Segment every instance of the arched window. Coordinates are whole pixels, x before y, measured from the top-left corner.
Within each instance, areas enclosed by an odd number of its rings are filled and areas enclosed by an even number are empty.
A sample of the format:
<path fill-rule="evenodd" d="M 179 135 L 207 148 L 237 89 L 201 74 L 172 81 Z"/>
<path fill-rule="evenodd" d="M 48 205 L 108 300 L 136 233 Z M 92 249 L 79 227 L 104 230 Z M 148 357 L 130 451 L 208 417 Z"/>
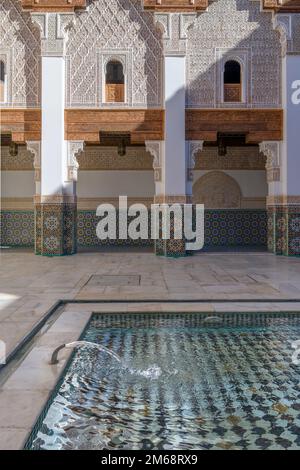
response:
<path fill-rule="evenodd" d="M 0 61 L 0 102 L 4 102 L 5 100 L 5 65 L 4 61 Z"/>
<path fill-rule="evenodd" d="M 242 90 L 241 71 L 241 67 L 240 63 L 234 60 L 230 60 L 225 63 L 224 72 L 224 102 L 242 102 Z"/>
<path fill-rule="evenodd" d="M 125 102 L 125 88 L 124 83 L 125 81 L 124 76 L 123 65 L 118 61 L 109 61 L 106 67 L 106 102 L 110 103 L 111 102 Z"/>

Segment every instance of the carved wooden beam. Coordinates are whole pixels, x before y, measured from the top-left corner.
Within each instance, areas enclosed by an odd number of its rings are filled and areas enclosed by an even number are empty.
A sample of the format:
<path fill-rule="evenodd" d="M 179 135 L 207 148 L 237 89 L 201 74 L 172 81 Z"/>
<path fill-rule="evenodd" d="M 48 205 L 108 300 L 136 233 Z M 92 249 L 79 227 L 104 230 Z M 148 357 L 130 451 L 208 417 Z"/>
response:
<path fill-rule="evenodd" d="M 295 13 L 300 13 L 300 0 L 264 0 L 262 1 L 264 10 L 272 10 L 276 12 Z"/>
<path fill-rule="evenodd" d="M 21 3 L 24 10 L 43 12 L 49 12 L 53 11 L 58 12 L 72 12 L 78 9 L 84 9 L 86 6 L 86 0 L 21 0 Z"/>
<path fill-rule="evenodd" d="M 13 142 L 20 143 L 24 143 L 27 141 L 37 141 L 41 139 L 41 111 L 38 109 L 1 109 L 0 114 L 0 130 L 2 134 L 10 134 Z"/>
<path fill-rule="evenodd" d="M 159 11 L 168 12 L 183 12 L 204 11 L 208 6 L 208 0 L 144 0 L 143 4 L 145 10 Z"/>
<path fill-rule="evenodd" d="M 202 140 L 216 142 L 218 133 L 237 134 L 246 134 L 246 143 L 258 143 L 267 140 L 282 140 L 283 136 L 283 111 L 279 109 L 186 109 L 186 140 Z"/>
<path fill-rule="evenodd" d="M 164 140 L 164 110 L 159 109 L 151 110 L 140 110 L 128 109 L 124 110 L 84 109 L 67 109 L 65 112 L 65 140 L 80 140 L 92 143 L 100 143 L 100 133 L 119 133 L 130 134 L 130 139 L 132 144 L 143 144 L 147 140 Z"/>

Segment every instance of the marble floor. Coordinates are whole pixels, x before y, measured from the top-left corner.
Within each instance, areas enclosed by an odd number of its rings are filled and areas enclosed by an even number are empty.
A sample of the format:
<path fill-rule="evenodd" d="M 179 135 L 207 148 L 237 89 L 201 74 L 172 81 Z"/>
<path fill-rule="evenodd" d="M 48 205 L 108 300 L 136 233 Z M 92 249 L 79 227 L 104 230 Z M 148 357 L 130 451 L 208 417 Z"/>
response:
<path fill-rule="evenodd" d="M 246 299 L 255 304 L 256 299 L 274 301 L 282 299 L 300 301 L 300 258 L 277 257 L 271 254 L 258 252 L 226 253 L 203 253 L 179 259 L 157 257 L 147 252 L 130 252 L 100 253 L 88 252 L 69 257 L 51 258 L 36 256 L 29 251 L 20 250 L 8 251 L 3 250 L 0 255 L 0 340 L 5 341 L 8 354 L 58 300 L 94 301 L 117 300 L 129 301 L 134 300 L 194 300 L 207 301 L 208 310 L 220 311 L 233 309 L 232 304 L 219 302 L 233 300 L 237 309 L 239 300 Z M 167 308 L 167 304 L 163 307 L 150 303 L 147 308 L 154 309 Z M 266 304 L 269 310 L 276 308 L 276 304 Z M 247 309 L 248 305 L 242 304 L 238 308 Z"/>
<path fill-rule="evenodd" d="M 55 322 L 42 331 L 19 364 L 9 366 L 9 371 L 0 384 L 0 449 L 21 449 L 27 436 L 56 382 L 69 356 L 67 351 L 61 352 L 62 360 L 58 366 L 49 366 L 49 358 L 56 345 L 76 340 L 93 312 L 150 312 L 157 311 L 168 312 L 181 311 L 214 312 L 237 311 L 300 311 L 300 259 L 274 256 L 263 252 L 203 253 L 182 259 L 161 258 L 147 252 L 122 251 L 110 253 L 80 253 L 71 257 L 50 258 L 35 256 L 26 249 L 0 252 L 0 341 L 5 341 L 8 355 L 59 300 L 67 301 Z"/>

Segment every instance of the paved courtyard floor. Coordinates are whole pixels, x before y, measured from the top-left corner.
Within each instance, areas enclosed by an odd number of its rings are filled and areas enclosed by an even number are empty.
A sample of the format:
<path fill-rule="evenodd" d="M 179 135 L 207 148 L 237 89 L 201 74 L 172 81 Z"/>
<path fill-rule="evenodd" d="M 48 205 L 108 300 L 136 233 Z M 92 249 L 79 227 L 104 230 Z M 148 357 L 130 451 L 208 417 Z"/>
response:
<path fill-rule="evenodd" d="M 267 253 L 253 252 L 203 253 L 180 259 L 158 257 L 149 252 L 123 251 L 113 253 L 95 252 L 80 253 L 70 257 L 51 258 L 36 256 L 29 251 L 3 251 L 0 255 L 0 338 L 6 342 L 8 354 L 58 300 L 101 301 L 105 299 L 131 301 L 129 300 L 196 300 L 206 301 L 210 311 L 234 309 L 231 303 L 213 302 L 222 300 L 235 301 L 235 310 L 240 300 L 247 299 L 255 304 L 257 300 L 300 300 L 300 258 L 277 257 Z M 147 309 L 167 309 L 167 304 L 163 307 L 158 303 L 151 305 Z M 276 304 L 270 304 L 267 309 L 273 309 Z M 241 304 L 239 308 L 246 309 L 247 305 Z"/>
<path fill-rule="evenodd" d="M 22 355 L 18 355 L 1 377 L 0 384 L 0 449 L 18 449 L 23 447 L 28 435 L 55 385 L 70 355 L 70 350 L 62 350 L 60 364 L 49 367 L 49 361 L 53 350 L 59 345 L 77 340 L 93 312 L 154 312 L 195 311 L 213 312 L 238 311 L 300 311 L 300 259 L 274 256 L 263 252 L 203 253 L 180 259 L 155 257 L 152 253 L 133 250 L 95 253 L 91 252 L 80 253 L 71 257 L 49 258 L 36 256 L 28 250 L 3 250 L 0 255 L 0 340 L 5 341 L 8 354 L 12 351 L 59 300 L 71 301 L 63 306 L 44 327 Z"/>

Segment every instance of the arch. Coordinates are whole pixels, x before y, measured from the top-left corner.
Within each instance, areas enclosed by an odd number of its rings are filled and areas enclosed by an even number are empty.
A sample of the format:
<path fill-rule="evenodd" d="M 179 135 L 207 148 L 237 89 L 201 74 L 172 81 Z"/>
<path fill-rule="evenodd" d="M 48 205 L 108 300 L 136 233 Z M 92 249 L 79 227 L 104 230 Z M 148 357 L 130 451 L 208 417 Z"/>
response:
<path fill-rule="evenodd" d="M 112 103 L 123 102 L 124 104 L 125 98 L 125 82 L 124 67 L 122 62 L 113 58 L 112 60 L 107 61 L 105 68 L 105 101 L 108 103 Z"/>
<path fill-rule="evenodd" d="M 231 59 L 225 62 L 224 67 L 223 77 L 224 95 L 224 102 L 242 102 L 242 67 L 239 61 Z"/>
<path fill-rule="evenodd" d="M 206 209 L 236 209 L 241 208 L 242 194 L 241 189 L 236 180 L 227 174 L 221 171 L 211 171 L 200 177 L 193 186 L 193 199 L 196 204 L 204 204 Z"/>

